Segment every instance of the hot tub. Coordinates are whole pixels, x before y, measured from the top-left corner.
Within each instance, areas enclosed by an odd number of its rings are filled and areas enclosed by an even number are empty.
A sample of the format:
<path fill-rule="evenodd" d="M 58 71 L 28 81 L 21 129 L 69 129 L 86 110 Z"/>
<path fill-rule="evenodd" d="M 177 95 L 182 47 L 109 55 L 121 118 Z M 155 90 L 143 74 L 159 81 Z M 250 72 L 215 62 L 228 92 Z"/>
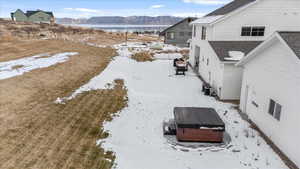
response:
<path fill-rule="evenodd" d="M 176 136 L 178 141 L 193 142 L 200 142 L 219 143 L 223 142 L 223 138 L 225 130 L 225 124 L 217 113 L 213 108 L 205 108 L 185 107 L 174 107 L 174 115 L 175 119 L 174 119 L 176 130 Z"/>

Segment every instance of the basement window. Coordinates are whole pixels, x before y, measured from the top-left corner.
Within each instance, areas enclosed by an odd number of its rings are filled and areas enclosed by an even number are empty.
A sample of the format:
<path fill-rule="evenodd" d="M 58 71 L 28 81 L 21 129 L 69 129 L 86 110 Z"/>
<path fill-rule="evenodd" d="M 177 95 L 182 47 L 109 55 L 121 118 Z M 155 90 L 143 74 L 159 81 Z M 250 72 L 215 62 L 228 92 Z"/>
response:
<path fill-rule="evenodd" d="M 282 107 L 278 102 L 277 104 L 274 100 L 270 99 L 269 106 L 269 114 L 279 121 L 280 121 L 281 115 Z"/>
<path fill-rule="evenodd" d="M 264 36 L 265 32 L 265 27 L 242 27 L 241 36 Z"/>

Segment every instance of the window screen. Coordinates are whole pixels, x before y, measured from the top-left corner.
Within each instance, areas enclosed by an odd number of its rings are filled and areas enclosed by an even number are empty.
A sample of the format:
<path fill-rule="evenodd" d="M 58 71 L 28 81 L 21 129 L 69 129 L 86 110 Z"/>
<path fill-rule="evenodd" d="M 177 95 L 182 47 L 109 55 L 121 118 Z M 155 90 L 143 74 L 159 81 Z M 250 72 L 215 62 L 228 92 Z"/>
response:
<path fill-rule="evenodd" d="M 264 36 L 265 32 L 265 27 L 242 27 L 241 36 Z"/>
<path fill-rule="evenodd" d="M 252 32 L 251 36 L 264 36 L 265 28 L 266 27 L 254 27 L 252 28 Z"/>
<path fill-rule="evenodd" d="M 275 101 L 271 99 L 269 105 L 269 114 L 273 116 L 274 114 L 275 105 Z"/>
<path fill-rule="evenodd" d="M 249 27 L 242 27 L 242 31 L 241 36 L 250 36 L 251 34 L 251 29 L 253 28 Z"/>
<path fill-rule="evenodd" d="M 280 121 L 281 113 L 282 106 L 280 104 L 276 104 L 275 113 L 274 117 L 279 121 Z"/>

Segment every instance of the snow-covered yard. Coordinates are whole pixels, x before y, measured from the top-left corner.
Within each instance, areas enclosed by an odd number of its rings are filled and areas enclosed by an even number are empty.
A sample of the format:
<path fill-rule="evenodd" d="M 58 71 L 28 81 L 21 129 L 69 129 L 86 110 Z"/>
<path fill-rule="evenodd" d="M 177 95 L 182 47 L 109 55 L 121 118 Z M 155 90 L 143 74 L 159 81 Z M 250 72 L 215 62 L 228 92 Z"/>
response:
<path fill-rule="evenodd" d="M 205 96 L 201 93 L 202 82 L 190 70 L 186 76 L 174 76 L 175 72 L 171 60 L 157 60 L 153 62 L 137 62 L 129 58 L 132 52 L 127 47 L 118 45 L 120 56 L 117 56 L 102 73 L 94 78 L 87 84 L 78 89 L 71 97 L 75 97 L 78 93 L 89 90 L 96 89 L 107 88 L 107 83 L 111 83 L 114 79 L 121 78 L 125 80 L 125 84 L 128 89 L 128 96 L 129 100 L 128 107 L 121 111 L 118 116 L 111 122 L 105 123 L 105 129 L 109 131 L 110 137 L 104 140 L 99 140 L 98 144 L 116 153 L 116 168 L 121 169 L 241 169 L 245 168 L 250 169 L 283 169 L 287 168 L 281 160 L 259 135 L 257 132 L 252 129 L 248 123 L 242 120 L 237 111 L 231 105 L 217 101 L 213 98 Z M 225 122 L 227 131 L 231 137 L 232 141 L 224 147 L 219 147 L 187 148 L 170 144 L 162 133 L 162 122 L 173 117 L 173 108 L 176 106 L 201 107 L 214 107 Z M 137 44 L 129 44 L 130 49 Z"/>
<path fill-rule="evenodd" d="M 31 70 L 48 67 L 53 65 L 67 61 L 71 55 L 72 56 L 77 54 L 79 53 L 73 52 L 67 52 L 65 53 L 60 53 L 50 56 L 52 55 L 47 54 L 47 53 L 29 57 L 24 58 L 5 62 L 0 62 L 0 80 L 1 80 L 21 75 L 26 72 L 33 71 Z"/>

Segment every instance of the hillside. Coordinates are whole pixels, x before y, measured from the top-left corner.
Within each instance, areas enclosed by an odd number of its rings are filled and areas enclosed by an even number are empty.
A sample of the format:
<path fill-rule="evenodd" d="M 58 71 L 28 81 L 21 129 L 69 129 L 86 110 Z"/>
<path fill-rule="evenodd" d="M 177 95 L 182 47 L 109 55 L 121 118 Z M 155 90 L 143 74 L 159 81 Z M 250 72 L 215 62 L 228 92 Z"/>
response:
<path fill-rule="evenodd" d="M 101 30 L 96 30 L 87 28 L 66 26 L 58 24 L 51 25 L 47 24 L 40 24 L 30 23 L 16 22 L 0 19 L 0 43 L 15 39 L 24 40 L 50 39 L 61 40 L 66 40 L 74 42 L 87 43 L 91 43 L 95 45 L 105 45 L 105 46 L 123 42 L 125 39 L 125 33 L 117 33 L 105 32 Z M 128 34 L 127 36 L 129 40 L 142 41 L 148 41 L 157 40 L 157 38 L 149 35 L 139 36 L 135 34 Z"/>
<path fill-rule="evenodd" d="M 57 17 L 56 22 L 60 24 L 114 24 L 141 25 L 171 25 L 176 23 L 183 19 L 184 18 L 169 16 L 159 16 L 155 17 L 145 16 L 132 16 L 128 17 L 114 16 L 101 16 L 99 17 L 92 17 L 88 19 L 83 19 L 63 18 L 58 18 Z"/>

